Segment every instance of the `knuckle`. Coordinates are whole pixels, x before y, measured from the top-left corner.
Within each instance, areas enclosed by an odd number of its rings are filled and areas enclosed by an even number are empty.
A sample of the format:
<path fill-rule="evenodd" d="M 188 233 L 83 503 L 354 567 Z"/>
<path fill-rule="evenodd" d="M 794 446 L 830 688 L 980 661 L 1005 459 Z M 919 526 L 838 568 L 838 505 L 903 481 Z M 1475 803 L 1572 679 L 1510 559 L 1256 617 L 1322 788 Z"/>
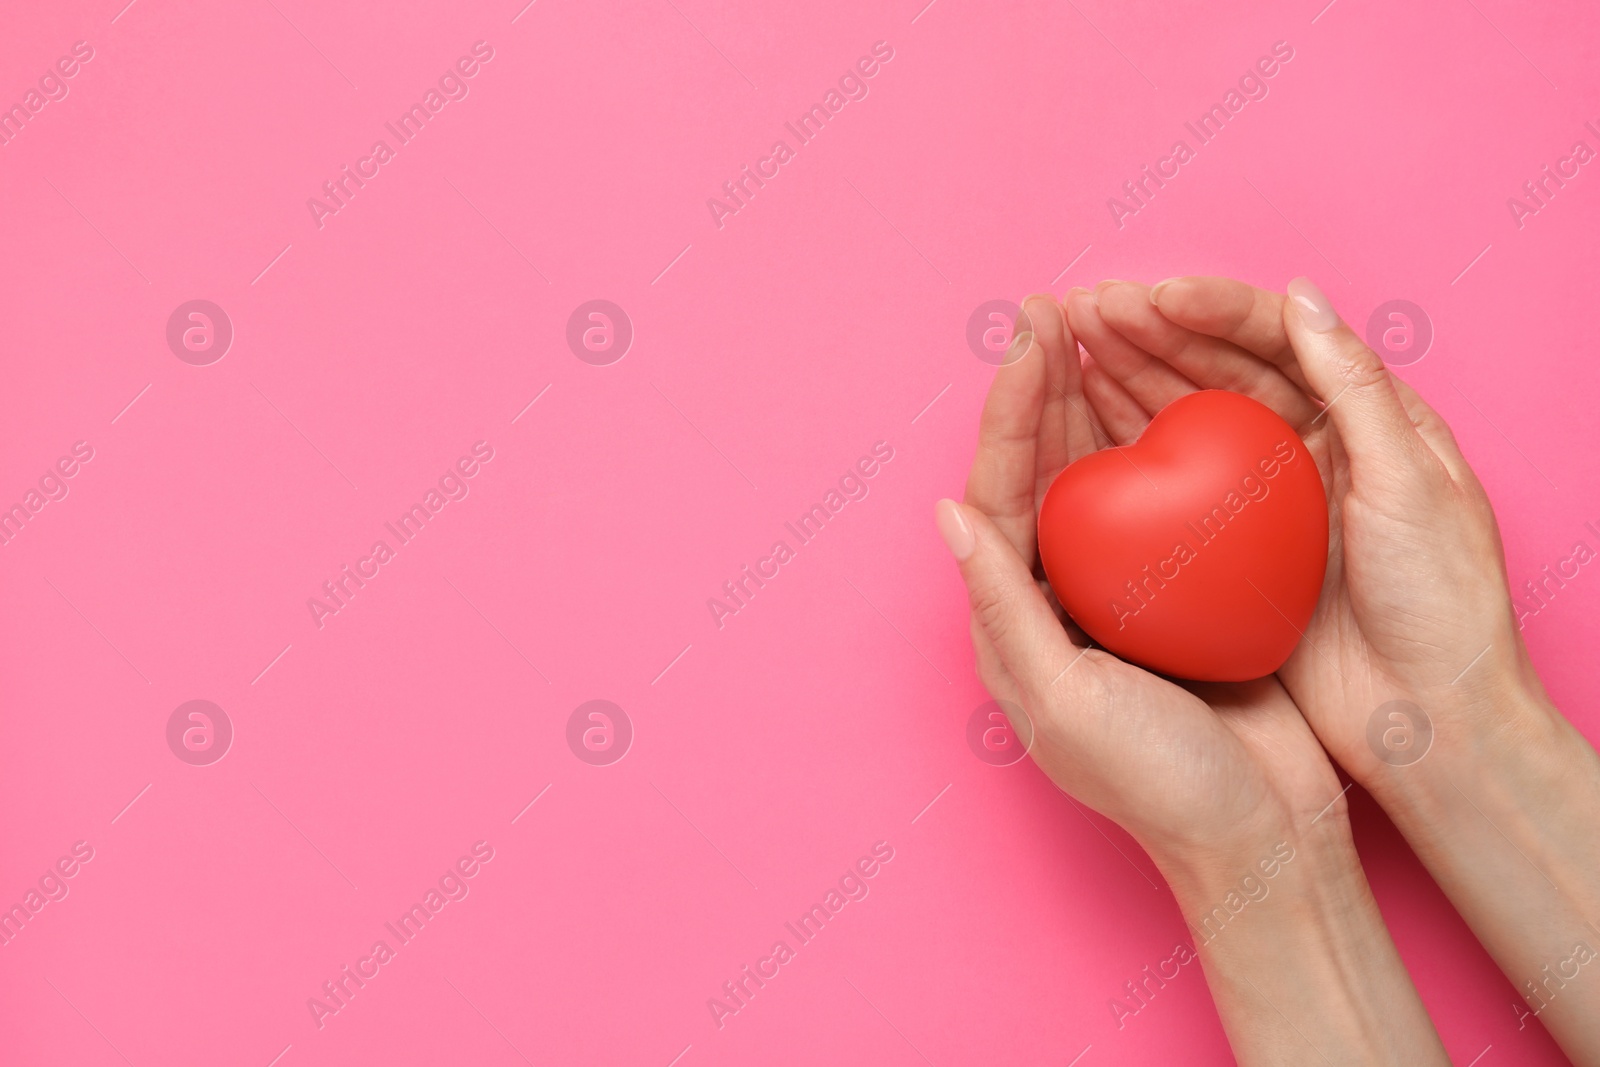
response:
<path fill-rule="evenodd" d="M 1459 456 L 1460 452 L 1460 444 L 1453 430 L 1445 419 L 1430 408 L 1425 416 L 1425 430 L 1439 439 L 1446 447 Z"/>
<path fill-rule="evenodd" d="M 1420 434 L 1427 438 L 1435 438 L 1450 450 L 1458 450 L 1459 446 L 1454 434 L 1444 419 L 1431 409 L 1425 408 L 1413 417 L 1413 422 Z"/>
<path fill-rule="evenodd" d="M 1281 330 L 1284 308 L 1282 299 L 1278 295 L 1263 290 L 1251 288 L 1242 294 L 1242 298 L 1233 309 L 1227 324 L 1232 332 L 1238 332 L 1252 326 L 1268 326 Z"/>
<path fill-rule="evenodd" d="M 1005 588 L 989 585 L 972 590 L 970 598 L 972 613 L 982 629 L 997 646 L 1003 646 L 1013 629 L 1015 614 L 1013 608 L 1015 599 Z"/>
<path fill-rule="evenodd" d="M 1021 454 L 1021 450 L 1032 444 L 1036 436 L 1036 428 L 1030 425 L 1006 422 L 996 422 L 988 424 L 980 424 L 978 436 L 978 450 L 980 454 L 998 456 L 1003 460 L 1015 458 Z"/>
<path fill-rule="evenodd" d="M 1387 385 L 1389 372 L 1387 366 L 1373 350 L 1353 336 L 1338 346 L 1331 361 L 1333 371 L 1348 387 L 1359 390 L 1365 390 Z"/>

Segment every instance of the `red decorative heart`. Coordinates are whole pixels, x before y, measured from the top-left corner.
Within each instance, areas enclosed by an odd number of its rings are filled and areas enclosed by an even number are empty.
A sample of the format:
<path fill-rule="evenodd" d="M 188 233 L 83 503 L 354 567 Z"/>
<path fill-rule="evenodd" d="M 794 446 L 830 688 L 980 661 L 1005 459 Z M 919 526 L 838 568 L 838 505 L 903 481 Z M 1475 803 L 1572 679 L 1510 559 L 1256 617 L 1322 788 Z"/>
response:
<path fill-rule="evenodd" d="M 1093 640 L 1118 656 L 1161 673 L 1199 681 L 1239 681 L 1268 675 L 1280 667 L 1300 640 L 1318 599 L 1326 565 L 1329 533 L 1328 512 L 1321 477 L 1304 443 L 1285 421 L 1259 402 L 1231 392 L 1208 390 L 1184 396 L 1161 410 L 1135 444 L 1094 452 L 1065 468 L 1048 489 L 1038 521 L 1039 547 L 1046 574 L 1063 607 Z"/>

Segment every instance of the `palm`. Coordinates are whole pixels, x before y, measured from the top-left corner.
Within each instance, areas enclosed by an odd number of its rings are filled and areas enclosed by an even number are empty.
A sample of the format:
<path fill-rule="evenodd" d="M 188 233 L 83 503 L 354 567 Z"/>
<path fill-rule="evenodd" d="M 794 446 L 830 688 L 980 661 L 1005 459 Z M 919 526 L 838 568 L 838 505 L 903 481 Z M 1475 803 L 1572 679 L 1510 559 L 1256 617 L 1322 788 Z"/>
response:
<path fill-rule="evenodd" d="M 1088 653 L 1104 657 L 1102 700 L 1091 707 L 1052 705 L 1045 714 L 1074 720 L 1069 731 L 1047 720 L 1040 724 L 1034 756 L 1056 782 L 1129 828 L 1142 840 L 1172 834 L 1175 827 L 1204 838 L 1282 813 L 1315 814 L 1339 793 L 1336 775 L 1297 709 L 1276 679 L 1227 684 L 1196 684 L 1187 689 L 1102 652 Z M 1127 783 L 1139 783 L 1132 805 L 1127 800 Z M 1087 732 L 1083 729 L 1086 717 L 1094 729 Z"/>
<path fill-rule="evenodd" d="M 1461 561 L 1501 558 L 1492 524 L 1465 524 L 1453 520 L 1458 507 L 1490 509 L 1474 478 L 1465 491 L 1440 478 L 1437 491 L 1459 497 L 1452 507 L 1439 507 L 1411 496 L 1352 486 L 1348 461 L 1330 427 L 1317 436 L 1332 444 L 1333 461 L 1326 473 L 1333 535 L 1323 595 L 1302 642 L 1280 673 L 1291 692 L 1306 695 L 1301 704 L 1309 720 L 1342 763 L 1366 759 L 1366 723 L 1385 702 L 1455 685 L 1481 651 L 1517 644 L 1506 600 L 1504 571 L 1462 566 Z"/>

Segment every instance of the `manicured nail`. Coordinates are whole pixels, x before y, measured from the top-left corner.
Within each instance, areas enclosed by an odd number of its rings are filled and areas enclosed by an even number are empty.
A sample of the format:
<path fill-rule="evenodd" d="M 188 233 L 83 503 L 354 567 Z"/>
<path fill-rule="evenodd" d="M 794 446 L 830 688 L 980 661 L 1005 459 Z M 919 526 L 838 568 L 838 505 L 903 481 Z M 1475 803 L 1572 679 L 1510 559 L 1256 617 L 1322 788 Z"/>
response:
<path fill-rule="evenodd" d="M 1076 294 L 1092 295 L 1087 288 L 1080 286 L 1074 286 L 1068 290 L 1063 300 L 1064 301 L 1072 296 Z"/>
<path fill-rule="evenodd" d="M 1095 287 L 1096 294 L 1107 286 L 1115 284 L 1126 284 L 1122 279 L 1104 279 L 1097 283 Z"/>
<path fill-rule="evenodd" d="M 1008 366 L 1020 360 L 1027 352 L 1032 343 L 1034 334 L 1029 330 L 1025 329 L 1021 332 L 1016 334 L 1002 361 L 1002 366 Z"/>
<path fill-rule="evenodd" d="M 1337 326 L 1341 320 L 1325 294 L 1306 277 L 1298 277 L 1287 285 L 1287 294 L 1294 304 L 1307 328 L 1319 333 L 1327 332 Z"/>
<path fill-rule="evenodd" d="M 1175 277 L 1163 280 L 1157 283 L 1150 291 L 1150 300 L 1153 305 L 1158 305 L 1159 301 L 1159 295 L 1163 289 L 1179 279 Z"/>
<path fill-rule="evenodd" d="M 936 524 L 947 546 L 957 562 L 964 562 L 974 553 L 976 541 L 975 533 L 955 501 L 948 499 L 941 499 L 936 505 Z"/>

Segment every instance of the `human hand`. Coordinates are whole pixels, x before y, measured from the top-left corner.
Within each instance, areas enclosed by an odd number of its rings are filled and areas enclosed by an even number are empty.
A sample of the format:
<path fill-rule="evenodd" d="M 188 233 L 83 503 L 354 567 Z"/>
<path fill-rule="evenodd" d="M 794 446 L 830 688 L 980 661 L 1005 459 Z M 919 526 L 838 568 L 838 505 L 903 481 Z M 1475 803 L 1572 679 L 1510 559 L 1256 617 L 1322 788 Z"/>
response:
<path fill-rule="evenodd" d="M 1411 755 L 1369 745 L 1368 726 L 1378 708 L 1395 699 L 1425 708 L 1435 735 L 1448 744 L 1469 734 L 1491 744 L 1493 737 L 1455 727 L 1463 719 L 1487 715 L 1505 723 L 1493 708 L 1544 697 L 1521 642 L 1508 593 L 1498 530 L 1486 495 L 1442 419 L 1339 319 L 1320 292 L 1302 279 L 1290 287 L 1298 301 L 1224 278 L 1182 278 L 1152 289 L 1128 282 L 1103 282 L 1095 294 L 1075 290 L 1066 301 L 1069 320 L 1094 361 L 1086 380 L 1089 399 L 1114 440 L 1131 440 L 1169 400 L 1200 388 L 1225 388 L 1251 396 L 1275 410 L 1302 435 L 1324 478 L 1331 523 L 1329 557 L 1322 595 L 1299 646 L 1278 674 L 1332 756 L 1364 784 Z M 1379 730 L 1421 727 L 1379 717 Z"/>
<path fill-rule="evenodd" d="M 1379 800 L 1529 1005 L 1575 1061 L 1600 1063 L 1600 985 L 1569 983 L 1600 941 L 1600 846 L 1591 829 L 1600 812 L 1600 763 L 1591 747 L 1551 705 L 1529 661 L 1509 595 L 1498 528 L 1489 501 L 1443 420 L 1341 321 L 1323 294 L 1303 278 L 1291 283 L 1287 297 L 1221 278 L 1180 278 L 1154 287 L 1114 281 L 1067 296 L 1068 320 L 1090 354 L 1084 385 L 1100 421 L 1114 441 L 1132 440 L 1169 400 L 1199 388 L 1225 388 L 1251 395 L 1274 409 L 1301 433 L 1323 476 L 1331 516 L 1330 555 L 1319 606 L 1279 676 L 1329 753 Z"/>

